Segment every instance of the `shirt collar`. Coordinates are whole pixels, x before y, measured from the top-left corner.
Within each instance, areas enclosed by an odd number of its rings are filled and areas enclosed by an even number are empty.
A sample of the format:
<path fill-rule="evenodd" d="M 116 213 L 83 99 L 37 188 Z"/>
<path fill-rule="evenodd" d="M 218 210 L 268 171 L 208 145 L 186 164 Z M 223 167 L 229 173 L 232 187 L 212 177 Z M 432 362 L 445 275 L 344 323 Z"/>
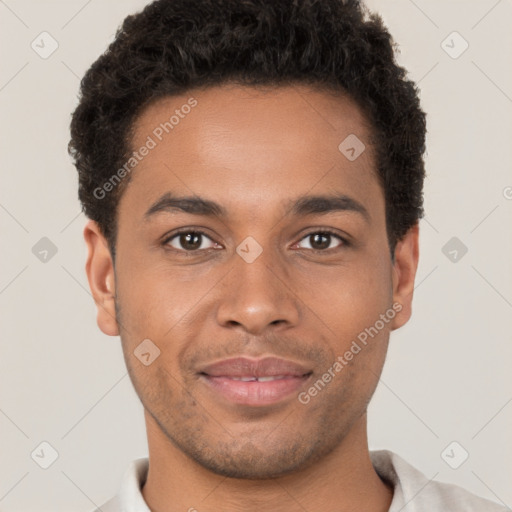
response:
<path fill-rule="evenodd" d="M 415 499 L 418 494 L 430 495 L 429 490 L 423 493 L 423 489 L 429 487 L 429 483 L 435 487 L 441 484 L 434 483 L 424 475 L 393 452 L 386 450 L 370 451 L 371 461 L 379 477 L 393 488 L 393 498 L 388 512 L 401 512 L 407 505 L 407 512 L 417 512 L 425 509 L 421 504 L 423 499 Z M 141 490 L 147 478 L 149 466 L 149 458 L 140 458 L 131 462 L 124 473 L 118 495 L 98 510 L 105 512 L 151 512 L 144 499 Z"/>

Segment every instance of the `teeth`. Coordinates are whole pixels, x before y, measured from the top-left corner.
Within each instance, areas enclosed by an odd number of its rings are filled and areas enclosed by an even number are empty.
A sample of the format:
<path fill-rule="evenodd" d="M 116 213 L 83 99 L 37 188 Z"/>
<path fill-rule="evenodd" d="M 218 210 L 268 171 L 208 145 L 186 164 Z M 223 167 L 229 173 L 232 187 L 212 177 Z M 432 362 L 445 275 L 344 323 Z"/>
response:
<path fill-rule="evenodd" d="M 266 382 L 274 380 L 281 379 L 285 378 L 285 376 L 280 375 L 278 376 L 254 377 L 230 377 L 230 379 L 234 380 L 247 382 L 252 381 Z"/>

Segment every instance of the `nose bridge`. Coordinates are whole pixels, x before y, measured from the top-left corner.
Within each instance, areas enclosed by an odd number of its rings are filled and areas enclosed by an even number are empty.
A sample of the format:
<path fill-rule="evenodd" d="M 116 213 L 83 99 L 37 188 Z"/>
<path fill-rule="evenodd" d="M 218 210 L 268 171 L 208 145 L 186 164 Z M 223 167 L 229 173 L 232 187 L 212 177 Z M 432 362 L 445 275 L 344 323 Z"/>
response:
<path fill-rule="evenodd" d="M 233 255 L 233 269 L 229 274 L 223 288 L 223 295 L 217 311 L 219 323 L 224 326 L 235 325 L 241 325 L 248 331 L 255 333 L 260 332 L 270 325 L 283 324 L 291 325 L 296 323 L 299 317 L 298 305 L 295 297 L 286 282 L 289 274 L 284 261 L 270 249 L 264 248 L 257 243 L 255 239 L 249 237 L 237 246 L 237 253 Z"/>

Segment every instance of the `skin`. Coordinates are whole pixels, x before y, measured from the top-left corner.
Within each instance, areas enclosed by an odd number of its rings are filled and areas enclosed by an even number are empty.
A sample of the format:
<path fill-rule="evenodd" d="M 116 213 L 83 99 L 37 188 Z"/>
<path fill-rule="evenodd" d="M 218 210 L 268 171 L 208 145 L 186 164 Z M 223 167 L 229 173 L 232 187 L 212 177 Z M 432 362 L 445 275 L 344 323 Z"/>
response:
<path fill-rule="evenodd" d="M 86 269 L 91 289 L 98 308 L 98 325 L 105 334 L 121 337 L 126 364 L 135 389 L 145 408 L 150 467 L 142 493 L 151 510 L 162 512 L 183 510 L 214 511 L 388 511 L 393 491 L 377 475 L 369 458 L 365 413 L 384 364 L 390 332 L 409 321 L 418 256 L 418 225 L 413 226 L 395 248 L 395 263 L 391 261 L 386 231 L 384 194 L 376 178 L 370 128 L 360 110 L 348 98 L 299 85 L 264 89 L 225 85 L 158 100 L 143 111 L 136 122 L 133 148 L 139 148 L 158 125 L 192 96 L 199 102 L 137 166 L 119 202 L 115 266 L 99 226 L 90 220 L 84 232 L 89 251 Z M 199 379 L 198 368 L 214 361 L 241 355 L 252 357 L 276 356 L 296 361 L 312 369 L 314 381 L 327 371 L 364 329 L 373 325 L 396 302 L 403 308 L 308 404 L 299 403 L 296 394 L 266 407 L 240 406 L 221 399 Z M 294 216 L 289 205 L 300 196 L 345 194 L 365 207 L 369 218 L 350 210 Z M 178 211 L 161 211 L 147 217 L 146 212 L 165 192 L 186 196 L 198 196 L 219 203 L 227 215 L 204 216 Z M 367 148 L 355 161 L 349 161 L 337 148 L 349 134 L 356 134 Z M 133 354 L 137 346 L 148 337 L 160 349 L 160 355 L 147 367 Z M 165 241 L 180 227 L 207 232 L 196 252 L 178 237 Z M 248 264 L 235 250 L 250 235 L 264 250 L 256 260 Z M 348 246 L 335 236 L 316 242 L 310 235 L 329 228 L 351 242 Z"/>

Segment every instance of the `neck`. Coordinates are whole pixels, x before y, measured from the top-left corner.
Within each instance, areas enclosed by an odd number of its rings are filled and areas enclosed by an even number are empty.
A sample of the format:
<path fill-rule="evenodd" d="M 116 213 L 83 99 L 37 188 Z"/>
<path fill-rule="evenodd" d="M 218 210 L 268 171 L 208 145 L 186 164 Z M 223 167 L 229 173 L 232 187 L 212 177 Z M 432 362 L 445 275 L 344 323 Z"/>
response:
<path fill-rule="evenodd" d="M 224 512 L 259 512 L 266 509 L 275 512 L 318 512 L 326 510 L 345 512 L 362 509 L 368 512 L 388 512 L 392 498 L 392 490 L 380 479 L 372 465 L 368 449 L 366 429 L 366 415 L 362 416 L 352 427 L 350 431 L 333 451 L 308 467 L 285 476 L 264 480 L 251 480 L 230 478 L 215 474 L 201 466 L 181 452 L 164 434 L 146 410 L 145 416 L 148 435 L 149 459 L 149 471 L 142 493 L 150 509 L 160 512 L 194 511 L 201 512 L 220 510 Z"/>

